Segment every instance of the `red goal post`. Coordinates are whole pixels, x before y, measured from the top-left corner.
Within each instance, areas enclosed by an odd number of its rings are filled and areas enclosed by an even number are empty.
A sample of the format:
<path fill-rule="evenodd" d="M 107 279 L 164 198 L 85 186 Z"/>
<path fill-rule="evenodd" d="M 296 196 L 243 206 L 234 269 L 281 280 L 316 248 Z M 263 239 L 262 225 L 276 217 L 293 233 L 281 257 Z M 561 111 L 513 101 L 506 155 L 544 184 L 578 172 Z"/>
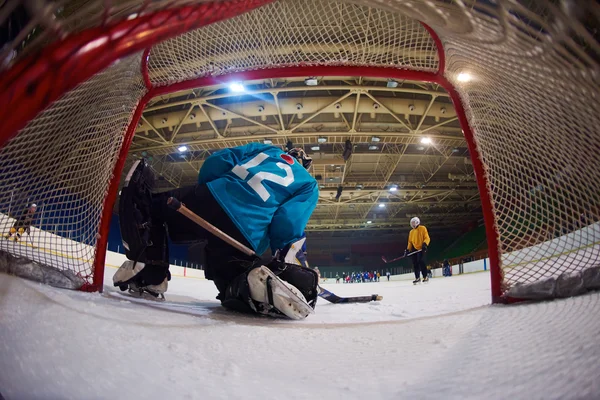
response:
<path fill-rule="evenodd" d="M 31 199 L 46 204 L 46 220 L 36 231 L 40 244 L 34 248 L 5 242 L 2 250 L 54 268 L 70 270 L 83 279 L 82 290 L 101 290 L 108 233 L 122 169 L 144 107 L 154 96 L 230 81 L 307 76 L 367 76 L 436 83 L 449 92 L 467 142 L 481 198 L 489 250 L 493 302 L 557 295 L 560 278 L 580 277 L 574 286 L 594 288 L 583 281 L 584 272 L 599 268 L 598 194 L 600 190 L 600 167 L 585 163 L 600 151 L 596 127 L 600 125 L 598 103 L 584 101 L 600 97 L 598 81 L 598 44 L 582 31 L 583 22 L 551 5 L 533 10 L 513 2 L 475 3 L 472 8 L 444 2 L 396 1 L 249 1 L 160 2 L 135 6 L 117 18 L 107 10 L 100 20 L 47 45 L 35 44 L 0 75 L 0 119 L 4 128 L 0 134 L 0 193 L 4 230 L 13 221 L 6 206 L 20 208 Z M 566 135 L 581 146 L 578 153 L 564 146 Z M 558 107 L 553 97 L 557 91 L 571 103 Z M 572 30 L 556 28 L 555 21 L 574 21 Z M 460 72 L 470 72 L 474 80 L 464 84 L 457 78 Z M 585 184 L 575 171 L 587 173 Z"/>

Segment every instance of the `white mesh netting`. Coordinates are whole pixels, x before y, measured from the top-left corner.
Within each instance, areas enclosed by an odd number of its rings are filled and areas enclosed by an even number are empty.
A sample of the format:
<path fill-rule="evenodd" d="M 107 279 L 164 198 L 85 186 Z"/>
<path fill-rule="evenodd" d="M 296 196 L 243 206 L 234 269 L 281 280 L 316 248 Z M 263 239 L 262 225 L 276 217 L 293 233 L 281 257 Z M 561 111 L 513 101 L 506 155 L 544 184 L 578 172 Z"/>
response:
<path fill-rule="evenodd" d="M 74 272 L 88 283 L 92 283 L 92 269 L 103 204 L 108 186 L 112 178 L 113 168 L 134 109 L 145 90 L 139 68 L 141 58 L 139 54 L 122 60 L 68 93 L 32 121 L 0 151 L 0 181 L 3 189 L 0 193 L 0 229 L 6 236 L 31 203 L 38 205 L 29 236 L 25 231 L 20 240 L 16 240 L 16 232 L 9 239 L 0 241 L 0 249 L 13 255 L 26 258 L 44 265 Z"/>
<path fill-rule="evenodd" d="M 548 2 L 531 2 L 529 9 L 515 2 L 504 1 L 494 6 L 480 6 L 479 12 L 465 13 L 465 19 L 471 21 L 472 31 L 457 33 L 450 24 L 439 30 L 447 56 L 447 75 L 461 94 L 483 159 L 487 167 L 501 250 L 505 287 L 534 282 L 600 265 L 600 196 L 600 166 L 593 161 L 600 152 L 600 96 L 598 56 L 598 43 L 576 23 L 576 16 L 570 16 Z M 457 77 L 460 72 L 473 74 L 472 82 L 460 82 Z"/>
<path fill-rule="evenodd" d="M 149 63 L 150 78 L 153 84 L 161 86 L 201 76 L 220 75 L 233 72 L 304 65 L 378 66 L 436 72 L 440 65 L 434 41 L 417 20 L 428 23 L 440 35 L 446 57 L 445 77 L 452 82 L 460 94 L 482 159 L 486 168 L 504 279 L 504 288 L 582 270 L 599 265 L 600 229 L 600 167 L 596 161 L 600 150 L 600 98 L 599 70 L 600 48 L 597 40 L 586 27 L 599 21 L 598 8 L 564 10 L 545 1 L 521 3 L 515 1 L 477 2 L 417 1 L 407 0 L 319 1 L 281 0 L 242 15 L 157 44 L 151 49 Z M 83 136 L 88 128 L 105 125 L 115 137 L 122 134 L 127 112 L 132 112 L 132 107 L 126 107 L 116 130 L 113 122 L 94 122 L 88 117 L 77 123 L 59 119 Z M 42 123 L 57 105 L 33 122 L 4 150 L 4 154 L 34 127 L 46 153 L 53 136 Z M 21 181 L 22 187 L 37 187 L 41 193 L 54 193 L 65 173 L 54 178 L 31 177 Z M 77 173 L 68 177 L 70 189 L 87 180 Z M 110 104 L 115 99 L 109 95 L 95 98 L 94 109 L 105 101 Z M 10 188 L 16 178 L 1 177 L 3 188 Z M 23 177 L 33 167 L 15 167 Z M 131 62 L 132 74 L 138 81 L 138 65 Z M 90 103 L 84 100 L 78 103 L 84 114 Z M 470 74 L 470 81 L 459 80 L 459 73 Z M 113 161 L 102 160 L 94 165 L 114 165 Z M 49 163 L 57 163 L 56 159 L 41 157 Z M 21 189 L 31 201 L 38 201 Z M 129 94 L 132 103 L 136 95 Z"/>
<path fill-rule="evenodd" d="M 330 65 L 381 66 L 429 71 L 435 71 L 438 67 L 438 56 L 434 42 L 420 23 L 401 14 L 395 14 L 363 6 L 331 1 L 307 0 L 275 2 L 248 13 L 188 33 L 156 45 L 151 52 L 149 62 L 150 79 L 154 85 L 163 85 L 203 76 L 212 76 L 248 70 L 304 65 Z"/>

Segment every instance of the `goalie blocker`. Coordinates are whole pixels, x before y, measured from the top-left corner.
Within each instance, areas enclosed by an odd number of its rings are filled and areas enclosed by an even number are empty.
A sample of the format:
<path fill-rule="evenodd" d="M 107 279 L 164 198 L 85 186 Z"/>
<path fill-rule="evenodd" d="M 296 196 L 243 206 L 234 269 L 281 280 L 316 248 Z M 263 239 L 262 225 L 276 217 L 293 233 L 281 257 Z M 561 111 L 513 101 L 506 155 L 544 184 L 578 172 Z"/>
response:
<path fill-rule="evenodd" d="M 121 193 L 119 208 L 121 232 L 129 260 L 120 268 L 113 278 L 114 285 L 124 290 L 149 293 L 160 297 L 167 289 L 170 276 L 168 269 L 168 250 L 167 233 L 173 243 L 190 244 L 206 240 L 206 262 L 205 277 L 214 282 L 219 292 L 217 297 L 224 307 L 238 311 L 301 319 L 310 314 L 316 305 L 318 280 L 316 273 L 302 265 L 303 253 L 299 251 L 305 239 L 294 242 L 275 252 L 273 259 L 265 264 L 256 256 L 249 255 L 235 248 L 183 216 L 167 205 L 168 197 L 177 197 L 193 212 L 247 247 L 253 247 L 212 194 L 207 184 L 201 184 L 161 194 L 153 194 L 154 176 L 148 165 L 142 160 L 132 167 Z"/>

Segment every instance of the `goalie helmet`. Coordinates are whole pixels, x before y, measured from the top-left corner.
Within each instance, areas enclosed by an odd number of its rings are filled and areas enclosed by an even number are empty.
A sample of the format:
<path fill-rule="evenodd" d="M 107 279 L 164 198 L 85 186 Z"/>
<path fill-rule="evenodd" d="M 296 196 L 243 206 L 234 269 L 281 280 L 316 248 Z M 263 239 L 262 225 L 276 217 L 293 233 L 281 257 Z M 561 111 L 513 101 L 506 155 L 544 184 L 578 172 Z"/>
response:
<path fill-rule="evenodd" d="M 300 162 L 301 165 L 307 170 L 309 170 L 312 164 L 312 158 L 306 154 L 306 152 L 301 148 L 291 148 L 293 149 L 288 150 L 287 154 L 291 156 Z"/>
<path fill-rule="evenodd" d="M 418 217 L 414 217 L 410 220 L 410 224 L 413 229 L 416 229 L 420 224 L 420 219 Z"/>

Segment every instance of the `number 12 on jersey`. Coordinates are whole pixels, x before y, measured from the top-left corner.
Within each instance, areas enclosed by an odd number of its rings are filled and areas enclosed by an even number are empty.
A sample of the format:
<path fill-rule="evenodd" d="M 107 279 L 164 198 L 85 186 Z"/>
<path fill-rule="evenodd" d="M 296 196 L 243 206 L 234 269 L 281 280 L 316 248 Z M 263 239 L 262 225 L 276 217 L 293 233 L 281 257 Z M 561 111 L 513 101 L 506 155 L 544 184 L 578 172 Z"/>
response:
<path fill-rule="evenodd" d="M 285 187 L 289 186 L 294 180 L 294 175 L 292 169 L 288 164 L 281 162 L 277 162 L 275 165 L 284 171 L 286 175 L 285 177 L 270 172 L 262 171 L 255 173 L 247 182 L 250 187 L 260 196 L 263 201 L 267 201 L 271 195 L 263 184 L 263 181 L 269 181 L 282 186 Z M 235 166 L 232 170 L 233 173 L 243 180 L 247 178 L 250 172 L 248 170 L 251 168 L 260 167 L 258 166 L 270 157 L 264 153 L 260 153 L 244 164 Z"/>

